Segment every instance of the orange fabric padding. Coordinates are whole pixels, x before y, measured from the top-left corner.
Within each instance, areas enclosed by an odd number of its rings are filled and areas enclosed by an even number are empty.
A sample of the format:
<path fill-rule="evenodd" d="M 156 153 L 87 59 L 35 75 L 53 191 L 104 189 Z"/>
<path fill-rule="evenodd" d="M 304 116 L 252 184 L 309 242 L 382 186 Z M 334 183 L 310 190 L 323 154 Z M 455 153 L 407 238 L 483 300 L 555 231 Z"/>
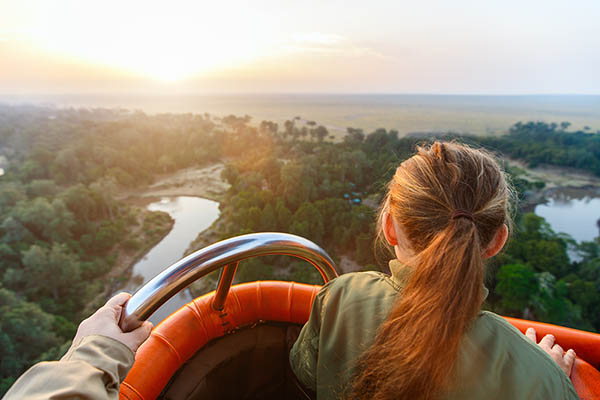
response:
<path fill-rule="evenodd" d="M 600 399 L 600 372 L 591 365 L 582 359 L 577 358 L 575 362 L 571 376 L 571 381 L 581 400 L 595 400 Z"/>
<path fill-rule="evenodd" d="M 247 283 L 233 286 L 230 291 L 223 311 L 219 312 L 212 309 L 211 304 L 215 292 L 209 293 L 194 300 L 181 308 L 155 327 L 150 337 L 138 350 L 135 363 L 120 388 L 120 400 L 151 400 L 157 397 L 179 367 L 208 342 L 238 328 L 252 324 L 262 320 L 286 322 L 302 324 L 308 320 L 313 300 L 321 286 L 277 281 Z M 600 365 L 600 335 L 543 323 L 510 318 L 505 318 L 523 332 L 530 326 L 535 327 L 539 340 L 544 334 L 552 333 L 563 348 L 573 348 L 578 355 L 571 378 L 575 388 L 582 400 L 600 399 L 600 373 L 594 366 Z"/>
<path fill-rule="evenodd" d="M 208 342 L 238 328 L 252 324 L 262 320 L 286 322 L 303 324 L 308 320 L 313 300 L 321 286 L 294 283 L 290 282 L 266 281 L 236 285 L 232 287 L 227 298 L 223 311 L 219 312 L 212 309 L 211 304 L 215 292 L 209 293 L 194 300 L 181 308 L 155 327 L 150 337 L 137 351 L 135 363 L 120 388 L 120 400 L 145 400 L 156 399 L 178 368 Z"/>

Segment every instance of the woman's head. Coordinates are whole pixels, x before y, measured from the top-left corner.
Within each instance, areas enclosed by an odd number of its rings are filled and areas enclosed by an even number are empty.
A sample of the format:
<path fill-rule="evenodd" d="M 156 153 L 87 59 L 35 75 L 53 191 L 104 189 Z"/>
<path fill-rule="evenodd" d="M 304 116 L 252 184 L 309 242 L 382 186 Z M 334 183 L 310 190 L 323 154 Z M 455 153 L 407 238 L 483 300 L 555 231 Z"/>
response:
<path fill-rule="evenodd" d="M 511 189 L 502 171 L 491 155 L 456 143 L 435 142 L 429 146 L 418 147 L 417 154 L 400 164 L 389 186 L 378 219 L 379 238 L 384 237 L 395 247 L 397 255 L 412 271 L 387 319 L 380 328 L 374 344 L 367 351 L 357 365 L 357 378 L 352 390 L 352 397 L 379 399 L 403 398 L 418 399 L 435 399 L 451 385 L 461 338 L 479 311 L 483 300 L 483 260 L 499 251 L 506 239 Z"/>
<path fill-rule="evenodd" d="M 485 151 L 472 149 L 464 145 L 453 143 L 436 142 L 429 146 L 417 148 L 417 154 L 400 164 L 387 188 L 387 192 L 381 207 L 378 220 L 378 240 L 385 238 L 388 244 L 396 247 L 396 254 L 401 253 L 404 260 L 408 256 L 417 254 L 427 247 L 437 234 L 453 224 L 467 228 L 474 223 L 481 247 L 496 250 L 497 239 L 506 239 L 506 224 L 510 222 L 509 214 L 510 198 L 512 192 L 503 172 L 493 157 Z M 491 255 L 483 252 L 482 257 L 486 258 Z M 390 230 L 395 224 L 396 230 Z M 398 235 L 402 239 L 398 243 Z"/>

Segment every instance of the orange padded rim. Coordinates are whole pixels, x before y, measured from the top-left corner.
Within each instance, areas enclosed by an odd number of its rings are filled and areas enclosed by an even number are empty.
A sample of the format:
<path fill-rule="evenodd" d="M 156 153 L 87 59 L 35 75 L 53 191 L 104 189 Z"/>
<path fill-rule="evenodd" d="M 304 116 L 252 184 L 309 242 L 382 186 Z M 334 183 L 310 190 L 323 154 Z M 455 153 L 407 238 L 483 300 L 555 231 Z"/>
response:
<path fill-rule="evenodd" d="M 211 304 L 214 292 L 209 293 L 194 300 L 181 308 L 155 327 L 150 337 L 137 351 L 135 363 L 120 388 L 120 400 L 149 400 L 156 399 L 176 371 L 205 344 L 234 330 L 263 320 L 304 324 L 309 318 L 311 306 L 320 286 L 278 281 L 263 281 L 232 286 L 222 312 L 218 312 L 212 309 Z M 573 348 L 578 355 L 571 378 L 575 388 L 582 400 L 600 399 L 600 372 L 593 367 L 600 365 L 600 335 L 547 324 L 510 318 L 505 318 L 523 332 L 528 327 L 533 326 L 538 334 L 538 339 L 551 332 L 563 348 Z"/>
<path fill-rule="evenodd" d="M 149 400 L 157 397 L 179 367 L 208 342 L 233 330 L 263 320 L 304 324 L 309 318 L 311 306 L 320 286 L 276 281 L 248 283 L 232 286 L 226 300 L 224 311 L 218 312 L 212 309 L 211 302 L 215 292 L 209 293 L 194 300 L 181 308 L 155 327 L 150 337 L 137 351 L 135 363 L 120 388 L 120 399 L 133 400 Z"/>

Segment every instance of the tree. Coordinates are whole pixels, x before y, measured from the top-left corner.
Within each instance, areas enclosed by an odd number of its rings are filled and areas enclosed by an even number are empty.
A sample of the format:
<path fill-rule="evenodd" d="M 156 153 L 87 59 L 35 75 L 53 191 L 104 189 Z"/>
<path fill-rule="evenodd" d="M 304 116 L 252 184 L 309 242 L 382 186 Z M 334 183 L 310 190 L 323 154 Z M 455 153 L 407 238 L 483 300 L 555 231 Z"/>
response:
<path fill-rule="evenodd" d="M 314 131 L 315 131 L 315 135 L 320 143 L 321 142 L 325 139 L 324 138 L 328 136 L 328 131 L 323 125 L 319 125 Z"/>
<path fill-rule="evenodd" d="M 24 372 L 41 354 L 54 346 L 58 346 L 64 342 L 64 338 L 57 337 L 53 331 L 53 327 L 55 320 L 53 316 L 43 311 L 38 305 L 19 298 L 15 293 L 0 286 L 0 395 L 4 394 L 20 374 Z"/>
<path fill-rule="evenodd" d="M 27 250 L 22 253 L 22 261 L 28 278 L 25 284 L 27 292 L 38 298 L 41 296 L 47 296 L 52 298 L 56 302 L 64 298 L 79 281 L 80 277 L 79 260 L 77 256 L 69 251 L 65 245 L 54 243 L 50 249 L 45 248 L 38 245 L 33 245 Z M 45 282 L 46 284 L 40 286 L 39 282 Z"/>
<path fill-rule="evenodd" d="M 261 159 L 257 166 L 259 170 L 264 177 L 269 188 L 273 191 L 277 190 L 280 184 L 281 180 L 280 170 L 281 170 L 282 163 L 276 159 L 273 155 L 271 155 Z"/>
<path fill-rule="evenodd" d="M 19 255 L 12 247 L 5 243 L 0 243 L 0 278 L 3 274 L 8 268 L 18 268 L 20 261 Z"/>
<path fill-rule="evenodd" d="M 269 135 L 273 137 L 277 136 L 278 132 L 278 124 L 274 122 L 270 121 L 263 121 L 260 123 L 259 130 L 260 132 Z"/>
<path fill-rule="evenodd" d="M 282 199 L 278 199 L 276 203 L 275 211 L 277 218 L 278 229 L 284 232 L 289 231 L 290 224 L 292 219 L 292 214 L 288 208 L 286 207 L 284 202 Z"/>
<path fill-rule="evenodd" d="M 264 263 L 261 258 L 251 258 L 244 261 L 240 263 L 236 274 L 235 281 L 236 283 L 249 282 L 260 280 L 267 280 L 273 278 L 273 267 Z"/>
<path fill-rule="evenodd" d="M 281 182 L 279 190 L 285 199 L 287 204 L 294 210 L 298 208 L 304 202 L 310 201 L 316 191 L 313 176 L 309 171 L 309 167 L 305 167 L 301 162 L 291 162 L 284 165 L 281 169 Z"/>
<path fill-rule="evenodd" d="M 92 192 L 84 184 L 78 184 L 69 187 L 58 196 L 64 202 L 67 207 L 77 218 L 86 221 L 97 219 L 101 216 L 99 211 L 101 210 L 102 204 L 97 204 Z"/>
<path fill-rule="evenodd" d="M 54 199 L 51 204 L 46 198 L 38 197 L 31 201 L 23 201 L 18 203 L 15 209 L 15 217 L 22 223 L 33 233 L 39 238 L 49 241 L 65 241 L 72 237 L 70 229 L 74 226 L 75 222 L 73 215 L 67 208 L 62 200 Z"/>
<path fill-rule="evenodd" d="M 334 241 L 339 243 L 341 237 L 334 234 L 335 227 L 342 227 L 347 228 L 346 224 L 352 218 L 348 215 L 352 207 L 347 201 L 342 198 L 334 198 L 330 197 L 323 200 L 319 200 L 314 203 L 315 206 L 319 211 L 323 218 L 325 230 L 325 239 Z"/>
<path fill-rule="evenodd" d="M 261 230 L 266 231 L 273 231 L 277 230 L 277 219 L 275 213 L 271 204 L 267 203 L 263 209 L 262 212 L 259 225 Z"/>
<path fill-rule="evenodd" d="M 317 208 L 312 203 L 305 202 L 295 213 L 292 218 L 290 229 L 291 233 L 307 238 L 317 243 L 322 241 L 324 233 L 324 226 L 321 214 Z"/>
<path fill-rule="evenodd" d="M 522 264 L 511 264 L 502 266 L 496 275 L 497 283 L 495 290 L 502 297 L 501 304 L 507 310 L 514 312 L 521 312 L 530 306 L 531 299 L 536 293 L 538 288 L 538 284 L 536 279 L 534 270 L 528 265 Z"/>
<path fill-rule="evenodd" d="M 305 283 L 312 284 L 322 284 L 323 279 L 318 271 L 310 264 L 306 262 L 300 261 L 294 261 L 289 264 L 290 272 L 290 278 L 292 281 Z"/>
<path fill-rule="evenodd" d="M 24 181 L 30 181 L 34 179 L 46 179 L 46 174 L 42 166 L 36 161 L 30 159 L 20 165 L 19 170 L 19 174 Z"/>
<path fill-rule="evenodd" d="M 33 198 L 41 196 L 46 197 L 50 197 L 56 194 L 58 190 L 57 186 L 53 180 L 41 180 L 37 179 L 39 180 L 34 180 L 28 184 L 27 189 L 28 195 Z"/>
<path fill-rule="evenodd" d="M 17 182 L 8 182 L 0 184 L 0 213 L 2 213 L 6 210 L 16 205 L 20 201 L 26 199 L 25 188 Z"/>
<path fill-rule="evenodd" d="M 105 215 L 112 219 L 114 218 L 114 210 L 116 206 L 114 199 L 114 195 L 116 194 L 117 190 L 117 184 L 114 178 L 102 178 L 89 186 L 90 190 L 97 196 L 101 199 L 103 207 L 106 213 Z"/>
<path fill-rule="evenodd" d="M 309 133 L 308 129 L 304 126 L 299 131 L 298 135 L 302 138 L 304 139 Z"/>
<path fill-rule="evenodd" d="M 356 145 L 362 143 L 365 137 L 364 133 L 362 129 L 357 129 L 349 127 L 348 126 L 347 131 L 347 132 L 343 139 L 345 144 L 346 143 Z"/>
<path fill-rule="evenodd" d="M 286 120 L 284 123 L 284 139 L 288 137 L 288 136 L 294 138 L 295 140 L 295 130 L 294 121 L 292 120 Z"/>
<path fill-rule="evenodd" d="M 235 185 L 239 175 L 239 171 L 237 169 L 233 164 L 229 163 L 225 165 L 225 166 L 221 173 L 221 178 L 225 180 L 231 185 Z"/>
<path fill-rule="evenodd" d="M 567 295 L 568 290 L 566 282 L 562 280 L 557 280 L 550 272 L 543 272 L 535 275 L 538 282 L 539 290 L 534 296 L 532 300 L 536 317 L 545 322 L 565 325 L 577 328 L 583 328 L 581 316 L 581 308 L 575 306 L 568 300 Z"/>
<path fill-rule="evenodd" d="M 528 252 L 527 260 L 535 270 L 540 272 L 547 271 L 556 276 L 563 276 L 569 271 L 570 265 L 569 257 L 567 253 L 567 249 L 565 244 L 559 240 L 531 240 L 526 243 L 527 254 Z"/>
<path fill-rule="evenodd" d="M 25 244 L 31 242 L 35 239 L 32 233 L 16 218 L 9 216 L 0 225 L 0 242 L 8 243 L 21 244 Z"/>
<path fill-rule="evenodd" d="M 45 230 L 45 235 L 53 241 L 64 242 L 71 238 L 72 234 L 71 230 L 76 223 L 73 214 L 69 211 L 64 202 L 60 199 L 54 199 L 51 204 L 54 214 L 54 216 Z"/>
<path fill-rule="evenodd" d="M 104 254 L 108 251 L 121 239 L 122 233 L 117 224 L 112 223 L 109 221 L 102 221 L 98 226 L 94 235 L 90 237 L 90 242 L 85 244 L 85 248 L 91 252 L 98 254 Z"/>
<path fill-rule="evenodd" d="M 63 179 L 66 182 L 73 182 L 77 180 L 79 174 L 82 170 L 80 161 L 77 156 L 75 148 L 69 147 L 59 151 L 51 168 L 52 176 Z"/>
<path fill-rule="evenodd" d="M 262 215 L 260 208 L 256 207 L 257 206 L 253 206 L 248 209 L 247 213 L 247 217 L 245 225 L 246 228 L 252 231 L 256 231 L 258 228 L 260 224 L 261 218 L 261 213 Z"/>

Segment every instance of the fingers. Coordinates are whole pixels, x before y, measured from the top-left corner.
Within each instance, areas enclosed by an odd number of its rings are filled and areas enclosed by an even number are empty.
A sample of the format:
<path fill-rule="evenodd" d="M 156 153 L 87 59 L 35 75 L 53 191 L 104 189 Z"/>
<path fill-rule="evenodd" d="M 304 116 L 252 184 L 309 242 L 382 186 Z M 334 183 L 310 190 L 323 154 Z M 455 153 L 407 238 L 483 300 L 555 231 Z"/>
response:
<path fill-rule="evenodd" d="M 557 356 L 561 356 L 561 358 L 564 354 L 564 351 L 562 347 L 560 345 L 556 344 L 554 344 L 553 348 L 552 346 L 552 350 Z"/>
<path fill-rule="evenodd" d="M 574 350 L 570 349 L 566 353 L 564 357 L 564 369 L 568 376 L 572 375 L 571 374 L 575 359 L 576 359 L 576 354 Z"/>
<path fill-rule="evenodd" d="M 563 349 L 560 345 L 555 343 L 555 337 L 551 334 L 546 334 L 538 344 L 558 365 L 569 377 L 570 377 L 576 356 L 575 350 L 570 349 L 565 353 Z M 536 332 L 534 328 L 530 327 L 525 331 L 525 336 L 534 343 L 536 343 Z"/>
<path fill-rule="evenodd" d="M 537 341 L 536 332 L 534 328 L 531 327 L 527 329 L 525 334 L 527 338 L 533 342 L 533 343 L 537 343 Z"/>
<path fill-rule="evenodd" d="M 132 331 L 125 334 L 128 340 L 128 344 L 133 351 L 135 352 L 139 347 L 149 336 L 151 332 L 153 325 L 150 321 L 145 321 L 141 326 Z"/>
<path fill-rule="evenodd" d="M 549 334 L 545 336 L 544 337 L 539 343 L 540 346 L 549 350 L 551 350 L 554 344 L 555 339 L 553 335 Z"/>
<path fill-rule="evenodd" d="M 122 292 L 118 294 L 109 299 L 105 305 L 107 307 L 114 308 L 123 306 L 129 299 L 132 296 L 128 293 Z"/>
<path fill-rule="evenodd" d="M 116 295 L 109 299 L 103 308 L 111 315 L 111 319 L 118 323 L 120 319 L 123 307 L 131 297 L 131 295 L 123 292 Z"/>

